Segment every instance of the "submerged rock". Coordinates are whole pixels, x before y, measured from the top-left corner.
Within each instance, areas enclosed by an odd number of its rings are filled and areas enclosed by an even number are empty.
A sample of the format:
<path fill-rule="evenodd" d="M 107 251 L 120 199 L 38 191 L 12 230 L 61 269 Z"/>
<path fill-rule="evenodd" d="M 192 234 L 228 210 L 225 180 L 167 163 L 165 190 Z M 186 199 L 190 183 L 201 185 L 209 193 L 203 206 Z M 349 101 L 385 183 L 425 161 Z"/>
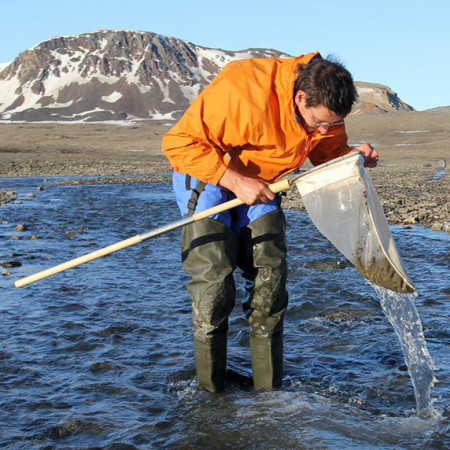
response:
<path fill-rule="evenodd" d="M 0 189 L 0 205 L 5 205 L 9 203 L 14 202 L 17 198 L 17 194 L 13 191 L 11 189 L 5 190 Z"/>
<path fill-rule="evenodd" d="M 331 311 L 324 314 L 324 317 L 329 320 L 339 320 L 348 321 L 354 319 L 362 318 L 366 317 L 375 316 L 375 312 L 368 310 L 346 310 L 344 311 Z"/>
<path fill-rule="evenodd" d="M 344 269 L 351 266 L 351 264 L 348 260 L 344 259 L 339 260 L 331 259 L 324 259 L 318 260 L 307 261 L 303 267 L 310 269 L 323 270 L 331 270 Z"/>
<path fill-rule="evenodd" d="M 19 261 L 14 259 L 9 259 L 11 260 L 7 260 L 0 262 L 0 265 L 6 268 L 21 267 L 22 265 L 23 264 Z"/>
<path fill-rule="evenodd" d="M 28 228 L 26 224 L 19 224 L 15 227 L 15 231 L 19 232 L 23 232 L 28 230 Z"/>

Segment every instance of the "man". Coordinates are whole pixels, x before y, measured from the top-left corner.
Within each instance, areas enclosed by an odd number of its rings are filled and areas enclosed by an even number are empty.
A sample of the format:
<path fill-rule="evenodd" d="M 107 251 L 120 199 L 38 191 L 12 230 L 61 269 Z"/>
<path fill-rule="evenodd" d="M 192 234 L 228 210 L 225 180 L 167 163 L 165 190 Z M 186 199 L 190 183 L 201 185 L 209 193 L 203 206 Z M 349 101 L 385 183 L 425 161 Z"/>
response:
<path fill-rule="evenodd" d="M 314 166 L 358 149 L 364 154 L 366 166 L 374 167 L 378 159 L 377 153 L 368 143 L 353 149 L 348 146 L 343 120 L 349 113 L 356 98 L 356 92 L 351 75 L 342 65 L 323 59 L 317 52 L 288 59 L 263 58 L 230 62 L 194 101 L 177 124 L 163 137 L 163 151 L 173 167 L 173 183 L 177 201 L 182 215 L 198 212 L 236 197 L 244 201 L 244 205 L 184 227 L 182 234 L 182 262 L 184 270 L 192 277 L 186 288 L 192 299 L 195 352 L 198 386 L 212 392 L 223 390 L 225 377 L 228 318 L 235 304 L 234 270 L 239 266 L 246 281 L 244 310 L 251 327 L 250 344 L 254 388 L 269 389 L 280 387 L 282 381 L 283 317 L 287 307 L 285 221 L 277 198 L 267 185 L 300 167 L 308 157 Z"/>

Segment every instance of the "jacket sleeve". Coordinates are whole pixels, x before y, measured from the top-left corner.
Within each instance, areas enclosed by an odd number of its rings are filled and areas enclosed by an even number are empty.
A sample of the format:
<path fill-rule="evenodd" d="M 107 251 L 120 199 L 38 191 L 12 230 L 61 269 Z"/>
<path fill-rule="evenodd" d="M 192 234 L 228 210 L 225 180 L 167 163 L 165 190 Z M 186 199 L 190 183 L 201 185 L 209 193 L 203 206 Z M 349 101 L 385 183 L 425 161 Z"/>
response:
<path fill-rule="evenodd" d="M 219 181 L 226 169 L 226 165 L 224 161 L 225 154 L 220 147 L 216 146 L 209 141 L 198 137 L 191 132 L 179 132 L 175 129 L 171 129 L 163 138 L 162 143 L 162 148 L 163 152 L 168 159 L 173 169 L 178 172 L 186 173 L 198 179 L 207 183 L 218 184 Z"/>
<path fill-rule="evenodd" d="M 187 173 L 200 180 L 208 183 L 217 184 L 225 171 L 229 160 L 227 154 L 232 148 L 247 143 L 248 133 L 242 128 L 246 122 L 241 117 L 243 112 L 238 95 L 232 95 L 233 89 L 228 79 L 222 75 L 213 80 L 192 103 L 178 123 L 162 138 L 162 151 L 169 160 L 173 169 L 179 172 Z"/>
<path fill-rule="evenodd" d="M 203 97 L 197 97 L 180 120 L 168 133 L 163 136 L 162 143 L 162 151 L 168 159 L 173 169 L 178 172 L 186 173 L 202 181 L 209 183 L 217 184 L 225 171 L 226 167 L 224 160 L 226 152 L 221 147 L 213 135 L 211 129 L 203 120 Z"/>
<path fill-rule="evenodd" d="M 314 144 L 308 156 L 312 164 L 316 166 L 336 158 L 347 154 L 354 149 L 347 144 L 347 135 L 344 126 L 341 126 L 334 134 L 319 140 L 315 147 Z"/>

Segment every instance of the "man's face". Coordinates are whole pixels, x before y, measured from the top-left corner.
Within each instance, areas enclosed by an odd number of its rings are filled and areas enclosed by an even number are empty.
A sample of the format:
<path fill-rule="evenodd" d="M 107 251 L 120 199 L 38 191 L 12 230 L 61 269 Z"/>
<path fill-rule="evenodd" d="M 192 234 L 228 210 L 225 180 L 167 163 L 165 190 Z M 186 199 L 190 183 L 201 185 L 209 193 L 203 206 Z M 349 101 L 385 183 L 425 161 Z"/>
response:
<path fill-rule="evenodd" d="M 310 133 L 317 131 L 322 134 L 326 134 L 330 128 L 343 124 L 343 118 L 338 115 L 323 105 L 308 107 L 306 105 L 306 94 L 302 91 L 297 91 L 294 101 L 298 112 L 303 120 L 303 125 L 307 132 Z"/>

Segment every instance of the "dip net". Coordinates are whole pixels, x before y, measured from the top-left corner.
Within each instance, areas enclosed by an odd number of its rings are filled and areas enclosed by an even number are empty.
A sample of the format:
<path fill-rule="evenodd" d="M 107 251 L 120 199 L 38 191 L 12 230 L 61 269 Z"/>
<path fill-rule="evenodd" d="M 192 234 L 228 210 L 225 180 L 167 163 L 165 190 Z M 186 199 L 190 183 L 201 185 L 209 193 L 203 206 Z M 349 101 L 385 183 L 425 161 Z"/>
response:
<path fill-rule="evenodd" d="M 410 293 L 415 291 L 398 253 L 381 205 L 374 187 L 363 166 L 363 156 L 358 152 L 354 152 L 317 167 L 300 176 L 294 181 L 299 191 L 310 218 L 319 231 L 351 262 L 364 277 L 375 284 L 396 292 Z"/>

